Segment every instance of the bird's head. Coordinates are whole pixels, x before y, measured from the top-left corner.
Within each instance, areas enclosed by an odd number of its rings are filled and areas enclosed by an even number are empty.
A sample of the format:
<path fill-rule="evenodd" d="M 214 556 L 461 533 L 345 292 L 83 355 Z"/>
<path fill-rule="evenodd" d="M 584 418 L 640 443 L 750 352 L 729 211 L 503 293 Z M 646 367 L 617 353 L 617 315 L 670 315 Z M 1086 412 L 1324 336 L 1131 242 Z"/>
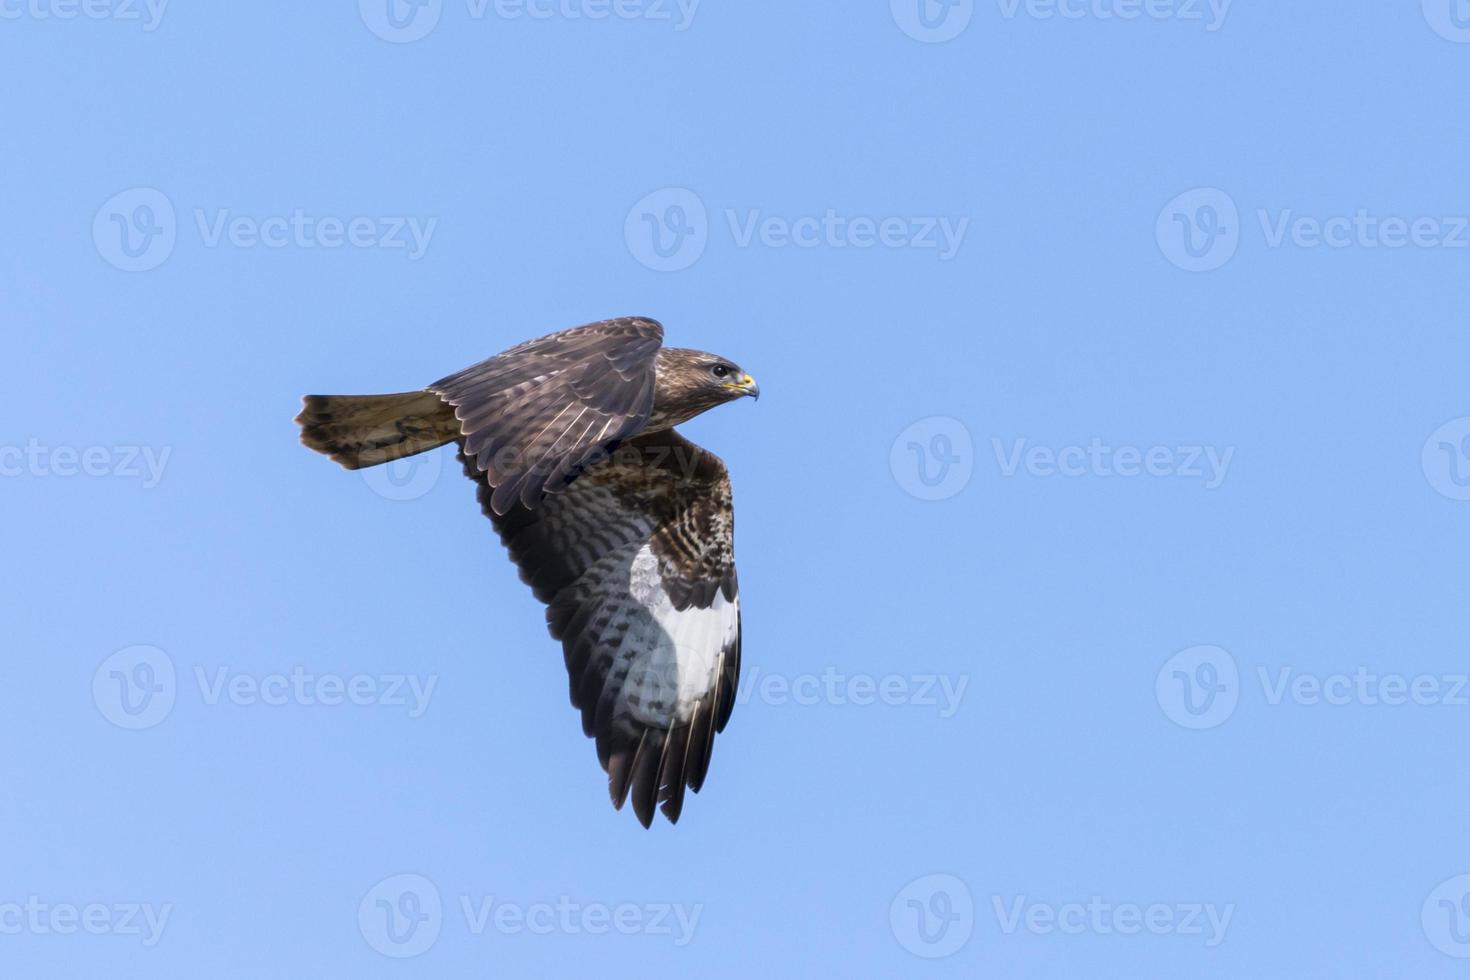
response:
<path fill-rule="evenodd" d="M 701 351 L 678 348 L 662 348 L 657 355 L 657 381 L 654 412 L 655 422 L 676 425 L 718 405 L 744 397 L 758 398 L 761 391 L 752 376 L 729 359 Z"/>

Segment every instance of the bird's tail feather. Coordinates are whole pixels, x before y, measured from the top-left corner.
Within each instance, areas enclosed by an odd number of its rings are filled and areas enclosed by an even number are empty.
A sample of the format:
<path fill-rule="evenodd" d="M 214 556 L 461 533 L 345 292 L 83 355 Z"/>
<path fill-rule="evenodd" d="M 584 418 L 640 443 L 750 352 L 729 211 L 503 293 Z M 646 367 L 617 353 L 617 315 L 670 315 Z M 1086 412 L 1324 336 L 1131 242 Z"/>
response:
<path fill-rule="evenodd" d="M 393 394 L 361 396 L 335 396 L 309 395 L 304 398 L 304 407 L 295 420 L 302 427 L 301 440 L 308 447 L 329 456 L 349 470 L 376 465 L 429 450 L 453 441 L 461 435 L 453 408 L 431 391 L 417 391 Z"/>

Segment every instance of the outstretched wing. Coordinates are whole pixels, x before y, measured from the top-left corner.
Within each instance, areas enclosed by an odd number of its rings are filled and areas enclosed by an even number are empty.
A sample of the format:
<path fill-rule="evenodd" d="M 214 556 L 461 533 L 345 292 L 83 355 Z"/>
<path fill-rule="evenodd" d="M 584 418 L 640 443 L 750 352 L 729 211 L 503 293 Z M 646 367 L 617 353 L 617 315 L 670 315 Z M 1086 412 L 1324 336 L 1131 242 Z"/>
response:
<path fill-rule="evenodd" d="M 533 509 L 545 494 L 561 488 L 588 464 L 643 428 L 654 404 L 655 357 L 664 337 L 661 325 L 652 319 L 629 317 L 598 322 L 532 340 L 427 386 L 453 407 L 460 424 L 462 451 L 472 460 L 492 490 L 488 507 L 496 514 L 505 514 L 517 505 Z"/>
<path fill-rule="evenodd" d="M 715 733 L 723 730 L 732 712 L 739 674 L 741 641 L 737 581 L 733 558 L 733 516 L 728 475 L 721 461 L 671 430 L 635 438 L 533 509 L 518 504 L 503 514 L 493 507 L 495 492 L 468 458 L 465 471 L 480 484 L 479 499 L 535 595 L 548 604 L 549 631 L 563 643 L 573 705 L 581 710 L 584 733 L 595 740 L 615 808 L 630 798 L 639 821 L 649 827 L 657 805 L 672 823 L 680 817 L 686 788 L 699 792 L 709 767 Z"/>

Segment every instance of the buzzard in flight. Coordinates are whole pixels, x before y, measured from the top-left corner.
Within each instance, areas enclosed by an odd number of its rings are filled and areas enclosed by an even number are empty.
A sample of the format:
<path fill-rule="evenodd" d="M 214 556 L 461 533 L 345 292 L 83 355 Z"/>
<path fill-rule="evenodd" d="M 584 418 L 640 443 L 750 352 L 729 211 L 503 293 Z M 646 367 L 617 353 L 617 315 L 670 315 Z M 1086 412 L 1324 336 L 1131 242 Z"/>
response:
<path fill-rule="evenodd" d="M 586 325 L 532 340 L 414 392 L 367 396 L 307 396 L 298 419 L 304 444 L 350 469 L 377 465 L 454 442 L 483 508 L 536 597 L 546 603 L 550 633 L 562 642 L 573 705 L 581 710 L 584 733 L 594 739 L 616 809 L 628 799 L 645 828 L 659 806 L 669 822 L 678 822 L 687 788 L 699 792 L 708 771 L 714 738 L 731 716 L 739 673 L 741 644 L 730 482 L 722 461 L 677 434 L 673 427 L 724 402 L 760 393 L 752 377 L 727 359 L 699 351 L 662 347 L 663 327 L 652 319 L 628 317 Z"/>

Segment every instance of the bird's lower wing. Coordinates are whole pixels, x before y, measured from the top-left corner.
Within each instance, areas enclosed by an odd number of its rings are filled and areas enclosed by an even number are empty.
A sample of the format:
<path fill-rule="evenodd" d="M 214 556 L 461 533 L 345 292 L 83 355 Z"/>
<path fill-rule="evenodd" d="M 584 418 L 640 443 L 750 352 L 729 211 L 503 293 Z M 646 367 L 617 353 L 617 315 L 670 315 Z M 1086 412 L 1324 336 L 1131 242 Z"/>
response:
<path fill-rule="evenodd" d="M 461 447 L 491 489 L 489 508 L 498 515 L 517 507 L 535 508 L 544 494 L 562 489 L 580 471 L 643 428 L 654 405 L 655 357 L 662 342 L 662 327 L 654 320 L 630 317 L 590 324 L 529 341 L 427 387 L 454 408 L 462 434 Z"/>
<path fill-rule="evenodd" d="M 548 606 L 549 631 L 563 643 L 573 705 L 581 710 L 585 735 L 594 738 L 616 808 L 630 798 L 639 821 L 648 827 L 657 806 L 674 823 L 682 811 L 686 787 L 699 792 L 708 771 L 715 733 L 724 729 L 734 705 L 740 660 L 740 618 L 732 539 L 733 520 L 728 475 L 720 460 L 671 431 L 637 437 L 533 509 L 518 505 L 501 514 L 492 506 L 495 493 L 470 459 L 465 471 L 480 484 L 479 497 L 527 582 Z"/>

